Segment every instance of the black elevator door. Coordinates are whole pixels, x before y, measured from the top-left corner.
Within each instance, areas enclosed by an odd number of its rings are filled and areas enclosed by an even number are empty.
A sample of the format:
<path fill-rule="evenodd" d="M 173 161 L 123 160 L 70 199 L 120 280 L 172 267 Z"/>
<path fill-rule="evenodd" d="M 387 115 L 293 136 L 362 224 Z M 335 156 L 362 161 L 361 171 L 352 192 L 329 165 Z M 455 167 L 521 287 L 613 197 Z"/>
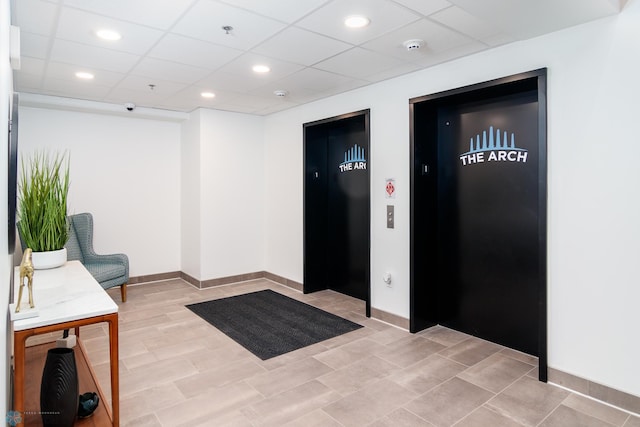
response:
<path fill-rule="evenodd" d="M 369 153 L 368 114 L 361 114 L 356 116 L 305 127 L 305 251 L 304 292 L 311 292 L 322 289 L 331 289 L 369 302 L 369 223 L 370 199 L 368 161 Z"/>
<path fill-rule="evenodd" d="M 539 274 L 538 249 L 538 128 L 536 92 L 512 96 L 495 102 L 463 105 L 438 109 L 438 260 L 439 269 L 438 316 L 441 324 L 532 354 L 538 355 L 538 304 Z"/>

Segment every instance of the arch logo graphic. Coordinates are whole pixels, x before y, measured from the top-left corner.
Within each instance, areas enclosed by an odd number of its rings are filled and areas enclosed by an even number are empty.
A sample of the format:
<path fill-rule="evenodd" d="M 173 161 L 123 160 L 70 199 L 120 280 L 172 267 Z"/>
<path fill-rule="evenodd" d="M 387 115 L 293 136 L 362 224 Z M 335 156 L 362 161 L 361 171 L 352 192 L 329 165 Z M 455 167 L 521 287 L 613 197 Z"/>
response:
<path fill-rule="evenodd" d="M 490 126 L 489 130 L 483 130 L 481 139 L 480 133 L 470 138 L 469 151 L 463 153 L 459 156 L 462 166 L 466 166 L 489 162 L 504 162 L 527 163 L 528 150 L 516 147 L 515 142 L 515 134 L 496 129 L 495 134 L 493 126 Z"/>
<path fill-rule="evenodd" d="M 346 172 L 356 170 L 367 170 L 367 162 L 365 153 L 365 149 L 356 144 L 344 153 L 344 160 L 339 166 L 340 172 Z"/>

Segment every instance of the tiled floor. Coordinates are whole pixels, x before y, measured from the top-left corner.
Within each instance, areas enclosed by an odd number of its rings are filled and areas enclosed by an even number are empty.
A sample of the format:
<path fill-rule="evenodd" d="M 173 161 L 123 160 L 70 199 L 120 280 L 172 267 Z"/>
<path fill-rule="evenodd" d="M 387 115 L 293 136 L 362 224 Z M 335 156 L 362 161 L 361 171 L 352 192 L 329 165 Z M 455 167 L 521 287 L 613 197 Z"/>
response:
<path fill-rule="evenodd" d="M 120 386 L 122 426 L 298 426 L 302 427 L 325 426 L 465 426 L 563 426 L 611 426 L 640 427 L 640 418 L 554 386 L 537 381 L 536 358 L 439 326 L 415 335 L 365 317 L 363 302 L 329 291 L 306 295 L 265 280 L 260 280 L 199 291 L 181 280 L 176 280 L 129 287 L 127 304 L 120 303 L 119 289 L 108 291 L 120 305 Z M 185 304 L 260 290 L 267 287 L 362 324 L 363 329 L 263 362 L 187 309 Z M 81 335 L 106 393 L 109 393 L 106 325 L 83 328 Z"/>

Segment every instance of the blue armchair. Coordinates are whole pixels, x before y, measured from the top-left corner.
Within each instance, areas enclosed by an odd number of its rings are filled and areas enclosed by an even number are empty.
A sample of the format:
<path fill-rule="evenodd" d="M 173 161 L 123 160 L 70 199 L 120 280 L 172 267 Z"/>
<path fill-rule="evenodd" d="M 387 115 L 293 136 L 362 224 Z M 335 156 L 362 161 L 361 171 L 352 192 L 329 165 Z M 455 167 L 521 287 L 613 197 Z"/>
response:
<path fill-rule="evenodd" d="M 69 216 L 69 224 L 70 228 L 69 239 L 66 245 L 68 260 L 79 260 L 105 290 L 120 285 L 122 302 L 126 302 L 126 286 L 129 279 L 129 264 L 127 255 L 121 254 L 100 255 L 96 254 L 93 248 L 93 219 L 91 213 L 82 213 Z"/>

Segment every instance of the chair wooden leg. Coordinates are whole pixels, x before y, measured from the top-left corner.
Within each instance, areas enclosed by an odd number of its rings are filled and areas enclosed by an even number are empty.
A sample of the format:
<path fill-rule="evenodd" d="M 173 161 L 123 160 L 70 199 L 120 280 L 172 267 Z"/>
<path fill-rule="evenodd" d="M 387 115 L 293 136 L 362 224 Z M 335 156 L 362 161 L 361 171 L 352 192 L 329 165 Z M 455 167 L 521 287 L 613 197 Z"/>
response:
<path fill-rule="evenodd" d="M 122 302 L 126 302 L 127 295 L 126 288 L 127 284 L 125 283 L 120 286 L 121 290 L 121 296 Z"/>

